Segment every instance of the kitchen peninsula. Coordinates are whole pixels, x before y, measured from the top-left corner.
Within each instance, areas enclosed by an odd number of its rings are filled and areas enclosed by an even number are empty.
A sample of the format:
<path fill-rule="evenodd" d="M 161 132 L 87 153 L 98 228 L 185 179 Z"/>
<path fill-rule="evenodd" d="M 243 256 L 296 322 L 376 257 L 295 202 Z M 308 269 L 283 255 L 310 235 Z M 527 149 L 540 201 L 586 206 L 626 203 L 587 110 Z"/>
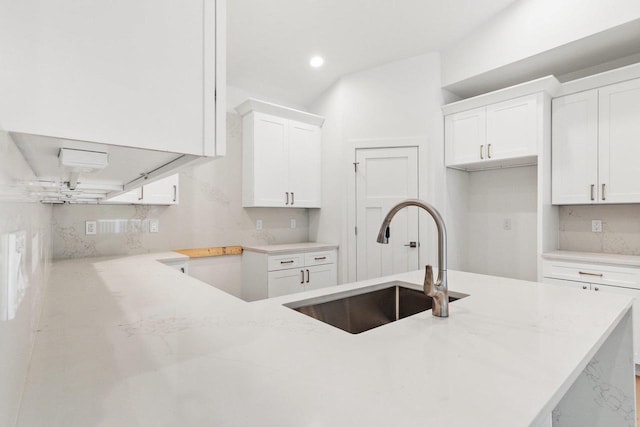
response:
<path fill-rule="evenodd" d="M 117 425 L 216 426 L 347 426 L 352 425 L 515 426 L 578 425 L 586 419 L 610 426 L 634 424 L 635 410 L 630 298 L 620 295 L 577 292 L 561 287 L 449 270 L 449 289 L 470 295 L 450 304 L 450 318 L 435 318 L 427 311 L 354 336 L 290 309 L 282 304 L 332 293 L 350 291 L 391 280 L 401 280 L 419 287 L 424 272 L 418 271 L 249 303 L 238 299 L 156 261 L 176 261 L 188 258 L 175 252 L 115 258 L 88 258 L 55 262 L 48 286 L 17 426 Z"/>

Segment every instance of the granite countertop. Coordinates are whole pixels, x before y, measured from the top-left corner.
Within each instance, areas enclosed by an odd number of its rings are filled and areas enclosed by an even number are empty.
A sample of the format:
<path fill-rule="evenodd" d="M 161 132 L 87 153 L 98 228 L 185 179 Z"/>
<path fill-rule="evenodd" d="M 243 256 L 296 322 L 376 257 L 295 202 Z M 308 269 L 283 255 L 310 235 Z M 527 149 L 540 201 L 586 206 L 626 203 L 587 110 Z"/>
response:
<path fill-rule="evenodd" d="M 354 336 L 284 307 L 283 303 L 333 292 L 357 289 L 397 278 L 418 287 L 424 278 L 422 270 L 268 300 L 247 303 L 157 262 L 174 254 L 152 254 L 117 258 L 93 258 L 60 261 L 53 263 L 17 426 L 115 425 L 120 426 L 162 425 L 171 426 L 272 426 L 431 425 L 454 426 L 489 425 L 493 427 L 538 424 L 548 421 L 550 412 L 632 305 L 629 297 L 613 294 L 577 292 L 569 288 L 454 271 L 448 271 L 450 290 L 471 295 L 451 304 L 449 319 L 435 318 L 427 311 Z"/>
<path fill-rule="evenodd" d="M 603 253 L 582 252 L 559 250 L 541 254 L 544 259 L 583 262 L 594 262 L 606 264 L 625 266 L 640 267 L 640 256 Z"/>
<path fill-rule="evenodd" d="M 293 253 L 316 251 L 337 249 L 340 245 L 328 243 L 304 242 L 304 243 L 283 244 L 256 246 L 243 246 L 243 250 L 254 252 L 270 254 Z"/>

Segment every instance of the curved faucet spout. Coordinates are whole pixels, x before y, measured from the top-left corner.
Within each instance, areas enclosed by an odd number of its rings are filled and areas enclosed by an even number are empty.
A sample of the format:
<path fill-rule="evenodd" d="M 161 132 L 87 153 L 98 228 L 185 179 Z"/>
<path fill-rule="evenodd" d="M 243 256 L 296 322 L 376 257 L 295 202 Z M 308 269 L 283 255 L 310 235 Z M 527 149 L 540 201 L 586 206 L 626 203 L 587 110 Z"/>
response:
<path fill-rule="evenodd" d="M 428 212 L 435 221 L 438 233 L 438 278 L 435 284 L 433 282 L 433 276 L 431 266 L 427 266 L 425 274 L 424 289 L 425 294 L 430 296 L 434 299 L 433 315 L 439 317 L 448 317 L 448 303 L 447 270 L 447 242 L 446 229 L 443 218 L 437 210 L 432 205 L 417 199 L 410 199 L 399 203 L 392 208 L 383 220 L 377 238 L 377 243 L 387 244 L 390 236 L 389 227 L 391 221 L 397 212 L 406 207 L 411 206 L 416 206 Z"/>

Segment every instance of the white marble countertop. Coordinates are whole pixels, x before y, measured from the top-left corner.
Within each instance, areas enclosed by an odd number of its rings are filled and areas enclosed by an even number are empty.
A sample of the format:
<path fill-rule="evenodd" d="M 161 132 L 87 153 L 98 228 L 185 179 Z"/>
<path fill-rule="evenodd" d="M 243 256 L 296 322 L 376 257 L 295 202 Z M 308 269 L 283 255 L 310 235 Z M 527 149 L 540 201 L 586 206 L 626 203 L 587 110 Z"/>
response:
<path fill-rule="evenodd" d="M 108 426 L 352 426 L 357 425 L 510 426 L 527 425 L 543 422 L 632 304 L 630 298 L 621 295 L 574 291 L 570 288 L 450 271 L 449 289 L 471 295 L 451 304 L 449 319 L 433 318 L 430 310 L 354 336 L 282 306 L 284 302 L 372 285 L 394 278 L 417 284 L 422 282 L 423 271 L 413 272 L 249 304 L 155 261 L 168 254 L 151 255 L 58 261 L 53 264 L 17 426 L 103 425 Z"/>
<path fill-rule="evenodd" d="M 243 250 L 248 251 L 270 254 L 289 253 L 294 253 L 315 251 L 328 250 L 332 250 L 338 248 L 339 245 L 329 243 L 303 242 L 305 243 L 282 244 L 258 246 L 243 246 Z"/>
<path fill-rule="evenodd" d="M 543 258 L 548 259 L 581 262 L 593 262 L 614 265 L 640 267 L 640 256 L 626 255 L 603 253 L 582 252 L 559 250 L 541 254 Z"/>

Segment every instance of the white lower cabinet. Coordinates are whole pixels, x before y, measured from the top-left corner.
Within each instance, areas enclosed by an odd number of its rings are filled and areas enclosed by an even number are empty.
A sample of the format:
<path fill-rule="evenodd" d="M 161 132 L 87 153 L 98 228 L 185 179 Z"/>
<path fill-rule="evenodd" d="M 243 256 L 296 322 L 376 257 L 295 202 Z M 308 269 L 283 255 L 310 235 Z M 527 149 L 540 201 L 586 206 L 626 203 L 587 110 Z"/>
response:
<path fill-rule="evenodd" d="M 545 260 L 543 264 L 543 283 L 576 288 L 583 291 L 615 293 L 634 297 L 633 308 L 634 362 L 640 366 L 640 268 L 632 267 L 615 266 L 600 264 Z"/>
<path fill-rule="evenodd" d="M 248 301 L 270 298 L 337 285 L 337 249 L 318 251 L 272 254 L 257 252 L 245 249 L 243 253 L 243 279 L 242 298 Z"/>

